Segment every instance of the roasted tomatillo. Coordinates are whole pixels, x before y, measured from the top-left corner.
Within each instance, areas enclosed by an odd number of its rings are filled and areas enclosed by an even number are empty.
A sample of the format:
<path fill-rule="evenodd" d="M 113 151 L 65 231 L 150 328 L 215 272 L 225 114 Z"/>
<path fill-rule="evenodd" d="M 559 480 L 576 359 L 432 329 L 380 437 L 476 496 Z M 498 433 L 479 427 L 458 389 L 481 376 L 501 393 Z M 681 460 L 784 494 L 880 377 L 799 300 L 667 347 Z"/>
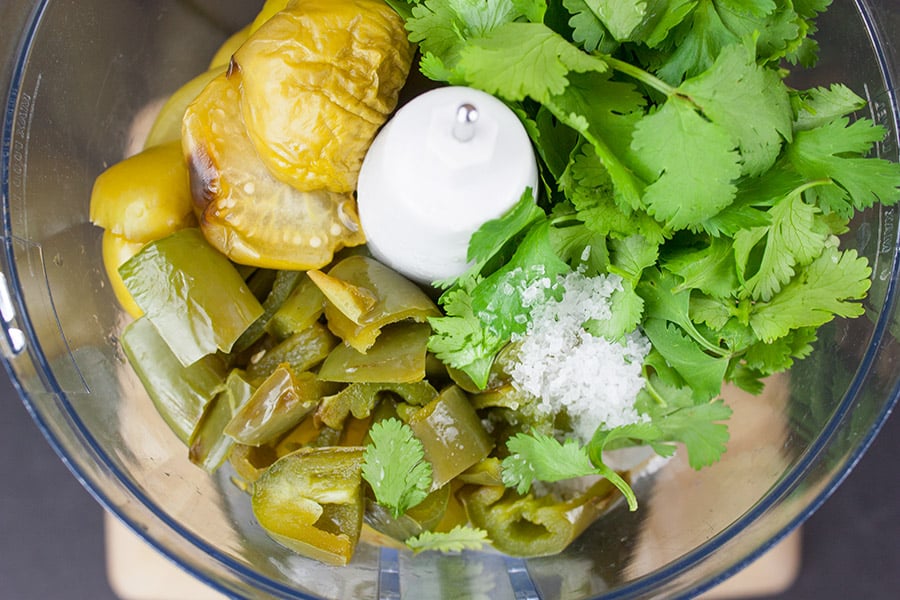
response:
<path fill-rule="evenodd" d="M 194 206 L 204 235 L 210 243 L 234 262 L 268 268 L 302 270 L 321 267 L 329 263 L 337 249 L 364 243 L 352 194 L 321 191 L 300 191 L 276 179 L 261 161 L 246 132 L 240 110 L 240 75 L 232 71 L 214 79 L 187 109 L 183 125 L 183 149 L 188 162 Z"/>
<path fill-rule="evenodd" d="M 394 109 L 408 73 L 413 55 L 402 20 L 387 4 L 379 0 L 305 0 L 291 3 L 264 22 L 234 54 L 233 66 L 242 73 L 242 111 L 249 135 L 261 159 L 277 178 L 303 191 L 324 190 L 346 193 L 354 191 L 362 160 L 377 131 Z"/>

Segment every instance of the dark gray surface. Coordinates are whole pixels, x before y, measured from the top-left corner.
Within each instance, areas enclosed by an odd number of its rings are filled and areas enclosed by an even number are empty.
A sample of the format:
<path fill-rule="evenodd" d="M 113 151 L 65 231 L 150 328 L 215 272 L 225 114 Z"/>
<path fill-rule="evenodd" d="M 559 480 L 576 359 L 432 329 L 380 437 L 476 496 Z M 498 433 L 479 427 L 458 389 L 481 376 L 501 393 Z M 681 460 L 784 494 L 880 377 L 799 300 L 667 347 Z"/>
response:
<path fill-rule="evenodd" d="M 3 372 L 0 376 L 0 600 L 101 600 L 115 598 L 106 581 L 101 508 L 65 467 L 40 434 Z M 900 416 L 894 414 L 872 447 L 844 484 L 804 527 L 804 568 L 796 585 L 778 600 L 894 599 L 900 596 Z"/>

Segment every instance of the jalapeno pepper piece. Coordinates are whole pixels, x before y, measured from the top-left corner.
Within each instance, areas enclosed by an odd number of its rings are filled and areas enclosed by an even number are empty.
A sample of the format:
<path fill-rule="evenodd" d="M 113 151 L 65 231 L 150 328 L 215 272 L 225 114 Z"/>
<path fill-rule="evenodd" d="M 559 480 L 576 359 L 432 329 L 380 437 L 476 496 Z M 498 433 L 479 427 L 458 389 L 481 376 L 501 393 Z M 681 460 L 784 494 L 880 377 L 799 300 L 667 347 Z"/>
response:
<path fill-rule="evenodd" d="M 523 496 L 510 489 L 499 486 L 465 486 L 456 494 L 464 504 L 469 519 L 473 525 L 485 530 L 497 550 L 513 556 L 532 557 L 551 555 L 561 552 L 598 518 L 609 504 L 614 488 L 607 480 L 600 480 L 585 492 L 568 501 L 558 501 L 551 494 L 537 499 L 531 494 Z"/>
<path fill-rule="evenodd" d="M 371 415 L 381 397 L 387 394 L 393 394 L 398 396 L 408 403 L 421 406 L 428 403 L 437 396 L 437 391 L 427 381 L 408 383 L 353 383 L 333 395 L 324 397 L 316 412 L 316 420 L 338 430 L 342 428 L 347 417 L 352 413 L 353 417 L 360 419 L 365 418 Z"/>
<path fill-rule="evenodd" d="M 488 457 L 472 466 L 457 477 L 457 480 L 463 483 L 480 485 L 495 486 L 503 486 L 501 460 L 496 457 Z"/>
<path fill-rule="evenodd" d="M 147 245 L 119 268 L 125 286 L 181 363 L 187 365 L 217 351 L 228 352 L 236 340 L 263 312 L 263 308 L 230 262 L 209 245 L 197 229 L 190 228 L 181 230 Z"/>
<path fill-rule="evenodd" d="M 363 448 L 328 447 L 313 449 L 302 449 L 278 459 L 254 482 L 251 505 L 255 516 L 268 535 L 283 545 L 305 556 L 336 566 L 346 565 L 352 556 L 359 537 L 362 524 L 363 508 L 361 469 L 363 458 Z"/>
<path fill-rule="evenodd" d="M 190 437 L 189 460 L 210 473 L 215 472 L 227 458 L 235 444 L 234 439 L 224 433 L 225 428 L 240 408 L 248 402 L 253 393 L 253 388 L 243 377 L 240 370 L 232 368 L 224 384 L 224 389 L 207 406 L 201 419 Z"/>
<path fill-rule="evenodd" d="M 429 317 L 440 316 L 440 311 L 434 303 L 418 286 L 374 259 L 360 255 L 354 255 L 342 260 L 329 270 L 327 276 L 313 279 L 328 299 L 325 308 L 325 315 L 331 330 L 347 344 L 360 352 L 365 352 L 374 344 L 382 329 L 387 325 L 406 320 L 425 322 Z M 309 277 L 314 278 L 315 274 L 311 272 Z"/>
<path fill-rule="evenodd" d="M 364 354 L 345 344 L 338 345 L 329 354 L 320 367 L 319 377 L 325 380 L 349 383 L 359 382 L 396 383 L 406 383 L 424 380 L 425 373 L 425 360 L 427 349 L 427 343 L 431 329 L 427 324 L 409 323 L 399 323 L 386 328 L 375 344 Z"/>
<path fill-rule="evenodd" d="M 400 541 L 404 541 L 423 532 L 432 530 L 442 519 L 447 509 L 450 495 L 450 486 L 444 486 L 432 492 L 421 502 L 408 510 L 398 518 L 393 517 L 390 511 L 376 502 L 373 498 L 367 498 L 364 516 L 364 522 L 376 530 Z"/>
<path fill-rule="evenodd" d="M 242 444 L 256 446 L 276 442 L 280 436 L 299 424 L 307 414 L 311 413 L 318 405 L 322 397 L 335 391 L 335 385 L 320 381 L 311 371 L 295 374 L 289 366 L 284 364 L 276 368 L 272 373 L 253 393 L 250 399 L 236 413 L 232 419 L 224 429 L 225 433 Z"/>
<path fill-rule="evenodd" d="M 487 457 L 494 445 L 477 414 L 464 393 L 458 387 L 452 386 L 442 391 L 435 399 L 415 413 L 408 423 L 417 437 L 423 443 L 425 458 L 433 466 L 433 489 L 439 488 L 470 467 Z"/>
<path fill-rule="evenodd" d="M 303 272 L 279 270 L 275 274 L 274 280 L 271 288 L 262 303 L 264 312 L 257 320 L 253 322 L 234 344 L 233 349 L 237 353 L 245 350 L 260 339 L 265 333 L 269 322 L 304 276 Z"/>
<path fill-rule="evenodd" d="M 324 325 L 316 322 L 306 329 L 294 334 L 267 351 L 260 357 L 249 364 L 247 368 L 247 375 L 250 381 L 258 385 L 279 365 L 283 363 L 289 364 L 295 373 L 301 373 L 311 369 L 326 359 L 339 342 L 328 330 Z"/>
<path fill-rule="evenodd" d="M 266 326 L 266 330 L 275 337 L 282 340 L 313 325 L 324 312 L 325 298 L 321 291 L 309 277 L 303 275 L 297 285 L 274 314 Z"/>
<path fill-rule="evenodd" d="M 128 324 L 121 337 L 122 346 L 128 360 L 161 416 L 178 438 L 187 444 L 203 414 L 206 406 L 222 390 L 227 371 L 223 362 L 218 355 L 211 355 L 185 366 L 177 359 L 151 322 L 145 316 Z"/>
<path fill-rule="evenodd" d="M 250 484 L 256 481 L 279 457 L 274 446 L 269 445 L 251 446 L 234 443 L 228 460 L 238 477 L 245 483 Z"/>

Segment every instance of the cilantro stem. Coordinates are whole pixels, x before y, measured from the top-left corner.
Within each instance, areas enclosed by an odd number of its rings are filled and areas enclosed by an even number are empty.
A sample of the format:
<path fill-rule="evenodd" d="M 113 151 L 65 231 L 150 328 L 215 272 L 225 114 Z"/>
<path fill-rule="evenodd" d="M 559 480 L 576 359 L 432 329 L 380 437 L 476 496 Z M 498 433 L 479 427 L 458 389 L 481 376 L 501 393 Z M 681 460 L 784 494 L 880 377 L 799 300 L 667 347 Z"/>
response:
<path fill-rule="evenodd" d="M 604 56 L 604 60 L 615 70 L 621 73 L 629 76 L 647 85 L 668 97 L 671 97 L 677 94 L 677 88 L 670 85 L 646 71 L 636 66 L 610 56 Z"/>
<path fill-rule="evenodd" d="M 665 407 L 669 403 L 663 398 L 652 384 L 646 364 L 642 369 L 645 381 L 645 389 L 657 405 Z"/>
<path fill-rule="evenodd" d="M 806 191 L 815 187 L 832 184 L 835 182 L 830 178 L 826 177 L 809 181 L 799 186 L 793 190 L 787 195 L 795 197 L 802 194 Z"/>

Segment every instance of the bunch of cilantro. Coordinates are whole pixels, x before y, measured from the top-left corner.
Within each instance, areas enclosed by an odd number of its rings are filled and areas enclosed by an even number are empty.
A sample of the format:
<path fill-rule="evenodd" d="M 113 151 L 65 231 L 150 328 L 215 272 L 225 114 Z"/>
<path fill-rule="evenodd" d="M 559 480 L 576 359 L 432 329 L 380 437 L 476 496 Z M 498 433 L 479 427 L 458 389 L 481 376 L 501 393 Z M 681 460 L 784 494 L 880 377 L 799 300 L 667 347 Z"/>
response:
<path fill-rule="evenodd" d="M 858 317 L 871 280 L 867 260 L 837 241 L 856 211 L 900 200 L 900 165 L 869 155 L 887 132 L 866 118 L 850 118 L 865 102 L 844 85 L 798 91 L 786 84 L 787 67 L 815 62 L 814 21 L 831 0 L 391 0 L 421 53 L 421 73 L 435 81 L 481 89 L 503 100 L 524 122 L 538 155 L 542 189 L 529 191 L 505 217 L 487 224 L 473 236 L 468 252 L 472 267 L 458 279 L 442 283 L 444 317 L 434 319 L 430 349 L 448 365 L 467 374 L 476 385 L 485 387 L 498 352 L 526 329 L 530 315 L 520 291 L 536 280 L 580 269 L 587 275 L 617 274 L 624 280 L 623 290 L 613 297 L 613 319 L 586 322 L 587 331 L 615 341 L 638 326 L 654 346 L 644 366 L 646 385 L 635 403 L 646 422 L 612 429 L 601 426 L 587 446 L 535 433 L 520 433 L 508 441 L 510 456 L 503 462 L 505 483 L 525 493 L 534 480 L 554 481 L 595 472 L 607 476 L 636 504 L 629 485 L 603 463 L 603 450 L 648 443 L 661 455 L 671 455 L 674 443 L 683 443 L 695 469 L 716 462 L 725 448 L 730 410 L 718 396 L 725 381 L 758 394 L 764 377 L 786 369 L 810 352 L 818 327 L 837 317 Z"/>

